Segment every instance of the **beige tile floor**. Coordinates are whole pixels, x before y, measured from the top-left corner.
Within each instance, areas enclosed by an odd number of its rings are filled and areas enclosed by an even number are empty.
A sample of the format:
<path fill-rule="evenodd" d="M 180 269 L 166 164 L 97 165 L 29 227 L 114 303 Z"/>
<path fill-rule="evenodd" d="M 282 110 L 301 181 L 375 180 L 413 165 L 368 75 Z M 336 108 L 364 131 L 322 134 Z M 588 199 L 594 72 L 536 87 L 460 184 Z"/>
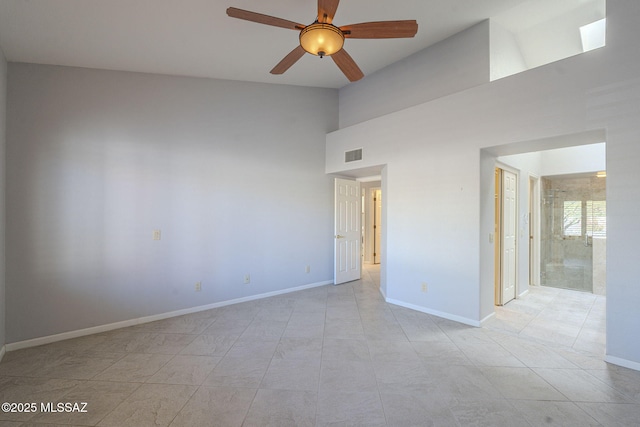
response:
<path fill-rule="evenodd" d="M 378 269 L 366 268 L 362 280 L 338 286 L 327 286 L 9 353 L 0 364 L 0 402 L 88 402 L 86 413 L 42 412 L 0 413 L 0 426 L 85 425 L 116 426 L 324 426 L 329 425 L 372 426 L 636 426 L 640 417 L 640 373 L 604 363 L 604 298 L 557 289 L 533 288 L 528 295 L 497 309 L 497 315 L 484 328 L 475 328 L 384 303 L 378 291 Z"/>

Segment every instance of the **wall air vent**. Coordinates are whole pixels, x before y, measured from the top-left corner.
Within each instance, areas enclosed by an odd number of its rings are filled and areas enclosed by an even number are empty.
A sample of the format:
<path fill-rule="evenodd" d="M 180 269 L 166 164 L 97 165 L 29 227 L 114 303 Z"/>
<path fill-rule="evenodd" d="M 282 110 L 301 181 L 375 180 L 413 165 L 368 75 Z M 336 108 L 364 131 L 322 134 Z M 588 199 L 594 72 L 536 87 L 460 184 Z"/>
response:
<path fill-rule="evenodd" d="M 354 150 L 345 152 L 345 163 L 362 160 L 362 149 L 358 149 Z"/>

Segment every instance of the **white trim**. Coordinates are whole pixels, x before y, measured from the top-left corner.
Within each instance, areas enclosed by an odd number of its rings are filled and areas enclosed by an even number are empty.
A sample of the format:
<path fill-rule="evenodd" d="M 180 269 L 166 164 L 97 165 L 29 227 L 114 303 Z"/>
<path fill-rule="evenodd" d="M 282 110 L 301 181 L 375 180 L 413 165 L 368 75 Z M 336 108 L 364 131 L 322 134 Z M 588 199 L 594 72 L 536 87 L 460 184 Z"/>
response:
<path fill-rule="evenodd" d="M 383 298 L 386 302 L 390 302 L 388 301 L 387 300 L 386 293 L 383 291 L 382 286 L 379 286 L 379 291 Z"/>
<path fill-rule="evenodd" d="M 541 177 L 535 174 L 529 173 L 529 182 L 534 181 L 534 185 L 533 198 L 534 202 L 533 209 L 533 254 L 529 254 L 530 259 L 529 264 L 533 266 L 533 272 L 530 272 L 529 276 L 534 276 L 534 283 L 529 282 L 529 286 L 533 285 L 537 286 L 541 286 L 540 275 L 540 259 L 541 219 L 541 200 L 540 195 Z"/>
<path fill-rule="evenodd" d="M 244 302 L 256 300 L 303 290 L 332 284 L 334 281 L 323 281 L 292 288 L 244 297 L 185 309 L 138 318 L 102 325 L 32 339 L 6 344 L 0 351 L 0 360 L 5 351 L 12 351 L 51 343 L 64 340 L 95 334 L 165 319 L 212 309 Z"/>
<path fill-rule="evenodd" d="M 526 290 L 522 292 L 523 293 L 517 295 L 517 299 L 523 298 L 525 296 L 530 292 L 529 289 L 526 289 Z"/>
<path fill-rule="evenodd" d="M 457 322 L 472 326 L 479 327 L 481 326 L 481 321 L 474 320 L 452 314 L 429 309 L 411 304 L 406 303 L 395 299 L 385 298 L 385 301 L 388 303 L 407 308 L 421 312 Z M 488 319 L 486 317 L 483 321 Z"/>
<path fill-rule="evenodd" d="M 484 318 L 480 320 L 480 325 L 481 327 L 485 325 L 484 324 L 496 316 L 496 315 L 495 311 L 491 313 Z"/>
<path fill-rule="evenodd" d="M 520 172 L 521 172 L 520 169 L 514 167 L 505 163 L 504 163 L 496 158 L 495 165 L 499 168 L 507 171 L 517 175 L 519 176 Z"/>
<path fill-rule="evenodd" d="M 368 182 L 381 181 L 382 178 L 381 175 L 373 175 L 375 176 L 371 176 L 356 178 L 356 181 L 363 182 Z"/>
<path fill-rule="evenodd" d="M 375 231 L 374 227 L 375 211 L 376 207 L 373 199 L 376 191 L 378 190 L 382 193 L 382 189 L 380 186 L 366 188 L 364 198 L 365 202 L 364 209 L 365 214 L 364 217 L 364 223 L 361 225 L 364 230 L 363 240 L 364 244 L 363 245 L 364 249 L 363 256 L 365 263 L 373 265 L 375 264 L 375 258 L 373 255 L 375 251 Z M 381 256 L 382 249 L 378 255 Z"/>
<path fill-rule="evenodd" d="M 624 367 L 633 370 L 640 371 L 640 363 L 638 362 L 628 360 L 609 355 L 605 355 L 605 362 Z"/>
<path fill-rule="evenodd" d="M 6 352 L 6 345 L 3 345 L 0 349 L 0 362 L 1 362 Z"/>

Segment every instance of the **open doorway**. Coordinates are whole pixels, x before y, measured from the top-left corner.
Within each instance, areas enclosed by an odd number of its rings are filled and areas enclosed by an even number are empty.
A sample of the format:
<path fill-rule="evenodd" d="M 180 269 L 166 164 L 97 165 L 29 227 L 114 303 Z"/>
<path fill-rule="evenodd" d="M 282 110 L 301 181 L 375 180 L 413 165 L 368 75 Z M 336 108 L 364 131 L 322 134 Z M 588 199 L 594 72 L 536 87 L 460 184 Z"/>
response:
<path fill-rule="evenodd" d="M 362 278 L 367 278 L 372 282 L 382 295 L 386 299 L 386 275 L 385 262 L 386 252 L 385 247 L 386 243 L 386 200 L 382 200 L 386 191 L 386 165 L 380 165 L 341 172 L 340 176 L 358 183 L 358 210 L 357 214 L 359 226 L 358 255 L 358 260 L 361 267 Z M 375 201 L 373 200 L 375 191 L 379 191 Z M 374 222 L 376 226 L 374 234 Z"/>
<path fill-rule="evenodd" d="M 490 156 L 484 167 L 485 190 L 489 184 L 489 164 L 493 176 L 496 165 L 504 165 L 518 172 L 520 178 L 518 202 L 520 207 L 517 226 L 518 253 L 517 300 L 503 307 L 494 306 L 495 320 L 492 326 L 497 327 L 508 320 L 513 321 L 510 325 L 519 336 L 602 354 L 605 350 L 605 296 L 596 293 L 595 280 L 604 280 L 604 250 L 598 256 L 593 246 L 594 235 L 604 232 L 605 216 L 604 200 L 598 195 L 581 191 L 569 197 L 570 192 L 560 193 L 563 189 L 561 183 L 550 185 L 545 182 L 549 177 L 571 179 L 587 174 L 604 190 L 606 179 L 596 177 L 598 171 L 602 176 L 606 166 L 606 148 L 604 131 L 595 131 L 550 139 L 495 147 L 484 151 Z M 554 258 L 555 264 L 545 260 L 545 244 L 555 244 L 553 256 L 572 255 L 566 262 Z M 564 274 L 554 271 L 563 286 L 551 287 L 547 284 L 548 268 L 559 270 L 567 264 Z M 593 291 L 570 286 L 574 282 L 584 283 L 587 271 L 593 268 Z M 552 222 L 560 226 L 560 232 L 546 240 L 542 235 L 545 222 Z M 581 251 L 593 252 L 588 260 L 581 263 L 578 269 L 572 253 Z M 485 232 L 494 233 L 496 228 L 492 217 L 490 230 L 486 215 L 495 209 L 483 208 Z M 550 216 L 545 210 L 545 205 L 555 208 L 555 216 Z M 493 248 L 493 265 L 499 252 Z M 562 228 L 566 226 L 565 234 L 576 234 L 562 237 Z M 601 264 L 596 275 L 595 263 Z M 584 141 L 583 146 L 575 142 L 580 140 Z M 489 201 L 486 189 L 484 200 Z M 560 190 L 554 193 L 546 190 Z M 564 248 L 570 242 L 573 246 Z M 498 243 L 497 235 L 494 244 Z"/>
<path fill-rule="evenodd" d="M 383 246 L 381 243 L 382 237 L 382 196 L 383 198 L 381 183 L 379 179 L 369 181 L 361 182 L 362 200 L 363 211 L 362 214 L 363 219 L 362 224 L 362 245 L 363 263 L 377 265 L 381 263 Z"/>

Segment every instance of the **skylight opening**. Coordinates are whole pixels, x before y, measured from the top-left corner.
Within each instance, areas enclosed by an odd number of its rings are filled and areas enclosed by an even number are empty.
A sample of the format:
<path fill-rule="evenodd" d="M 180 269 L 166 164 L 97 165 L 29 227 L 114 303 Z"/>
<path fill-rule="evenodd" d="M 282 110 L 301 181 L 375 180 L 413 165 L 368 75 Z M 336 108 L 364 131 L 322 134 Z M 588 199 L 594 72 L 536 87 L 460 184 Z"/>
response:
<path fill-rule="evenodd" d="M 529 70 L 605 46 L 606 28 L 606 0 L 527 0 L 491 19 L 490 34 L 490 80 L 492 81 Z"/>
<path fill-rule="evenodd" d="M 605 18 L 580 27 L 580 32 L 582 43 L 583 52 L 586 52 L 606 46 L 606 18 Z"/>

